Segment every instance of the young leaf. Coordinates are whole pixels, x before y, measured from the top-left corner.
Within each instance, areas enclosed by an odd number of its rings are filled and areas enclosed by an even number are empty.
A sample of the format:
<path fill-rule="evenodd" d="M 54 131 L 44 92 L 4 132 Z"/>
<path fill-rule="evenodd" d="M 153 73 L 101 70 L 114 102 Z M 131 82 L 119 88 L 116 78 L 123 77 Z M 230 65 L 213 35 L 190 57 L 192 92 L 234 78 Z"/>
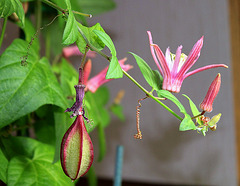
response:
<path fill-rule="evenodd" d="M 189 101 L 189 103 L 193 116 L 196 116 L 200 114 L 201 112 L 198 111 L 197 107 L 194 103 L 187 95 L 183 94 L 183 96 L 187 98 Z M 202 125 L 202 122 L 198 119 L 200 118 L 196 118 L 197 122 L 201 125 Z"/>
<path fill-rule="evenodd" d="M 121 67 L 116 56 L 112 56 L 108 69 L 107 73 L 105 78 L 108 79 L 113 79 L 122 78 L 123 76 L 122 68 Z"/>
<path fill-rule="evenodd" d="M 189 101 L 189 103 L 193 116 L 199 115 L 200 113 L 197 108 L 197 107 L 193 102 L 187 95 L 183 94 L 183 96 L 187 98 Z"/>
<path fill-rule="evenodd" d="M 196 127 L 194 123 L 191 118 L 191 116 L 186 113 L 185 112 L 185 116 L 184 118 L 180 124 L 179 129 L 181 131 L 192 130 L 196 130 Z"/>
<path fill-rule="evenodd" d="M 77 25 L 82 32 L 86 38 L 90 43 L 92 45 L 98 49 L 98 50 L 102 50 L 105 46 L 105 45 L 102 41 L 95 33 L 94 31 L 97 30 L 104 32 L 104 31 L 100 24 L 98 23 L 95 25 L 91 27 L 86 27 L 79 23 L 77 23 Z M 85 52 L 86 44 L 87 44 L 86 42 L 80 33 L 78 34 L 78 38 L 76 42 L 76 43 L 80 51 L 83 53 Z"/>
<path fill-rule="evenodd" d="M 1 0 L 0 3 L 0 18 L 6 18 L 11 15 L 11 14 L 15 12 L 21 22 L 22 27 L 24 27 L 25 21 L 25 16 L 22 4 L 21 3 L 19 0 Z"/>
<path fill-rule="evenodd" d="M 27 66 L 21 66 L 20 58 L 26 54 L 27 43 L 23 40 L 17 39 L 7 48 L 0 58 L 0 79 L 1 83 L 0 90 L 0 128 L 33 111 L 45 104 L 53 104 L 65 108 L 67 107 L 67 103 L 66 99 L 63 94 L 59 84 L 55 76 L 52 71 L 49 63 L 45 57 L 38 62 L 38 56 L 34 50 L 30 48 Z"/>
<path fill-rule="evenodd" d="M 163 97 L 164 97 L 170 100 L 177 105 L 180 111 L 181 112 L 185 114 L 186 113 L 187 113 L 184 107 L 181 103 L 173 94 L 166 90 L 160 90 L 156 92 Z"/>
<path fill-rule="evenodd" d="M 77 40 L 78 36 L 79 32 L 78 34 L 77 21 L 76 22 L 75 18 L 72 12 L 70 11 L 69 10 L 69 15 L 67 21 L 64 31 L 63 36 L 63 45 L 69 45 L 73 43 Z"/>
<path fill-rule="evenodd" d="M 150 86 L 156 89 L 158 87 L 155 87 L 155 74 L 145 61 L 140 57 L 137 55 L 131 52 L 128 52 L 133 55 L 139 67 L 141 72 L 143 75 L 143 76 L 147 82 Z"/>
<path fill-rule="evenodd" d="M 97 35 L 102 41 L 109 49 L 110 50 L 112 55 L 115 56 L 117 55 L 115 47 L 110 37 L 104 32 L 98 30 L 94 30 L 94 33 L 97 34 Z"/>

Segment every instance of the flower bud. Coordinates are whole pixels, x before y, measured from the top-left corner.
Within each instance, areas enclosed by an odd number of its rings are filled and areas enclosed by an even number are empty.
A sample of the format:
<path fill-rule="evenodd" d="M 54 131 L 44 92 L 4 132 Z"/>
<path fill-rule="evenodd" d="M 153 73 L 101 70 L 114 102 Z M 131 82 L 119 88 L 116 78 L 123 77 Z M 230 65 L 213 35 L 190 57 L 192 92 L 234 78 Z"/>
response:
<path fill-rule="evenodd" d="M 75 120 L 74 122 L 64 135 L 61 145 L 60 157 L 63 170 L 65 174 L 73 180 L 77 179 L 87 173 L 92 164 L 94 155 L 93 150 L 93 146 L 90 138 L 87 132 L 83 119 L 82 115 L 78 115 Z"/>
<path fill-rule="evenodd" d="M 218 74 L 211 84 L 206 95 L 204 99 L 200 105 L 200 107 L 203 111 L 210 112 L 212 111 L 212 106 L 213 102 L 219 91 L 221 83 L 221 76 L 219 72 Z"/>

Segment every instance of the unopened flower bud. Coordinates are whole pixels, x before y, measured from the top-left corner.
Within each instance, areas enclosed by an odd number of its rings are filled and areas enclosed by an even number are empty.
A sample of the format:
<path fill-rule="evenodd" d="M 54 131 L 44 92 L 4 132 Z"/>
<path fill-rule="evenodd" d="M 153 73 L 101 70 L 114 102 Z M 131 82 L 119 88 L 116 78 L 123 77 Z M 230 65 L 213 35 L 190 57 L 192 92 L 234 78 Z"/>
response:
<path fill-rule="evenodd" d="M 76 119 L 69 129 L 67 131 L 64 136 L 61 144 L 61 148 L 60 157 L 63 170 L 65 174 L 73 180 L 77 179 L 87 173 L 92 164 L 94 155 L 93 150 L 93 146 L 90 138 L 87 132 L 83 119 L 82 115 L 77 115 Z"/>
<path fill-rule="evenodd" d="M 221 83 L 221 76 L 219 72 L 218 74 L 211 84 L 206 95 L 204 99 L 200 105 L 200 107 L 203 111 L 210 112 L 212 111 L 212 106 L 213 102 L 219 91 Z"/>

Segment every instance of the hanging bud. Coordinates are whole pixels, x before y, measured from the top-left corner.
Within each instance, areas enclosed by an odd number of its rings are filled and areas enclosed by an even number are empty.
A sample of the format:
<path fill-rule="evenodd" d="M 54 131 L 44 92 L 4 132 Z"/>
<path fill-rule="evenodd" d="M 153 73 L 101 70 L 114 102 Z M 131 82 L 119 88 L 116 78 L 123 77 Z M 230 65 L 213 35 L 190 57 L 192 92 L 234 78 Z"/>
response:
<path fill-rule="evenodd" d="M 73 180 L 77 179 L 87 173 L 92 164 L 94 155 L 93 150 L 93 146 L 90 138 L 87 132 L 83 119 L 82 115 L 78 115 L 76 119 L 69 129 L 68 129 L 63 138 L 61 145 L 61 149 L 60 156 L 62 167 L 66 175 L 72 179 Z"/>
<path fill-rule="evenodd" d="M 218 114 L 212 117 L 208 124 L 211 130 L 214 131 L 216 130 L 218 121 L 219 121 L 221 117 L 221 113 Z"/>
<path fill-rule="evenodd" d="M 212 106 L 213 102 L 219 91 L 221 83 L 221 76 L 219 72 L 218 74 L 211 84 L 206 95 L 204 99 L 200 105 L 200 107 L 203 111 L 210 112 L 212 111 Z"/>

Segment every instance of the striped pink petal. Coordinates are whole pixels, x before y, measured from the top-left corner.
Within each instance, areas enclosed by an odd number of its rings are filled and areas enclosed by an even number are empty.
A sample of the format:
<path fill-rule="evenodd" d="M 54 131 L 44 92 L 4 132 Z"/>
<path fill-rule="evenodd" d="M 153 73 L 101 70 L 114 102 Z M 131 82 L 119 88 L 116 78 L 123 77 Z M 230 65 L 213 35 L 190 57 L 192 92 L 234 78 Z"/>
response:
<path fill-rule="evenodd" d="M 151 53 L 156 64 L 162 76 L 163 76 L 163 71 L 160 65 L 158 60 L 157 59 L 156 55 L 155 54 L 153 45 L 152 36 L 150 31 L 147 31 L 148 37 L 149 37 L 149 41 Z"/>
<path fill-rule="evenodd" d="M 197 69 L 187 73 L 188 74 L 185 74 L 183 79 L 184 79 L 196 73 L 206 70 L 214 68 L 221 67 L 228 68 L 228 66 L 224 64 L 211 64 L 213 65 L 208 65 Z"/>
<path fill-rule="evenodd" d="M 199 58 L 201 49 L 203 45 L 203 41 L 204 37 L 203 35 L 196 43 L 193 47 L 188 56 L 185 62 L 182 67 L 179 71 L 176 77 L 176 78 L 180 80 L 184 75 L 194 64 L 197 60 Z"/>

